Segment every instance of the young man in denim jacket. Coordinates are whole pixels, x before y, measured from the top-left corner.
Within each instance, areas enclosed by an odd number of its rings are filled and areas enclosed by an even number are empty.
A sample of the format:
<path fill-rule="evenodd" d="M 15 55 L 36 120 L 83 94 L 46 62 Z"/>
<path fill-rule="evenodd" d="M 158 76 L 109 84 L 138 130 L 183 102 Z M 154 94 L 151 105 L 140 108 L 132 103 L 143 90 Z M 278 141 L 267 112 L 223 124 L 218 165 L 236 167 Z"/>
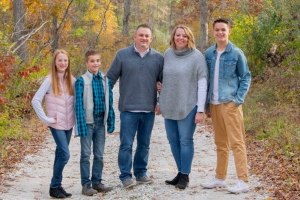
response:
<path fill-rule="evenodd" d="M 209 182 L 200 184 L 205 188 L 225 187 L 225 180 L 227 172 L 230 148 L 232 149 L 238 178 L 237 184 L 227 190 L 232 193 L 240 193 L 249 191 L 248 181 L 247 158 L 245 140 L 245 131 L 243 117 L 242 105 L 250 86 L 251 80 L 251 76 L 244 53 L 238 48 L 230 42 L 228 38 L 231 32 L 231 23 L 228 19 L 220 18 L 213 22 L 213 33 L 216 41 L 215 45 L 207 49 L 205 56 L 209 72 L 209 86 L 207 100 L 207 108 L 206 112 L 207 118 L 211 116 L 215 134 L 215 143 L 217 147 L 217 158 L 216 175 Z"/>

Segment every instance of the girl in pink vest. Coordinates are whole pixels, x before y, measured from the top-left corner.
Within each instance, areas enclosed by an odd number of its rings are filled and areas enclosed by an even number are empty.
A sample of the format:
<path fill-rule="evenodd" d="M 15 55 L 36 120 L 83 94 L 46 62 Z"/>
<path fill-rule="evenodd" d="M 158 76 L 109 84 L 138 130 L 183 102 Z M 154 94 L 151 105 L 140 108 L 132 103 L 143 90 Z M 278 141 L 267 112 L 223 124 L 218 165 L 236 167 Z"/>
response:
<path fill-rule="evenodd" d="M 66 192 L 61 185 L 62 179 L 62 172 L 70 157 L 69 147 L 68 147 L 72 133 L 73 126 L 75 125 L 74 102 L 74 86 L 75 78 L 71 75 L 70 60 L 70 56 L 65 50 L 59 49 L 54 52 L 52 61 L 51 72 L 45 79 L 33 98 L 32 103 L 34 109 L 38 117 L 49 127 L 55 141 L 56 147 L 52 179 L 50 185 L 49 195 L 54 198 L 63 198 L 70 197 L 73 195 Z M 42 107 L 42 102 L 45 96 L 46 108 L 46 114 Z"/>

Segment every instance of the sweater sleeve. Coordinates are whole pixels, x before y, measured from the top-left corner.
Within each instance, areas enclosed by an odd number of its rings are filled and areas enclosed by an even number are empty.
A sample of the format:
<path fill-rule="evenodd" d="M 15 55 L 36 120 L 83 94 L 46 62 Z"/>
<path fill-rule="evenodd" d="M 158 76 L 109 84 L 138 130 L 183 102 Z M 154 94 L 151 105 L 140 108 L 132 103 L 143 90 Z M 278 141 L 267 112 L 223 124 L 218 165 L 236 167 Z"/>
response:
<path fill-rule="evenodd" d="M 121 61 L 119 57 L 120 56 L 118 52 L 112 63 L 106 75 L 110 80 L 112 85 L 113 86 L 114 86 L 116 82 L 121 75 L 122 69 L 122 65 Z"/>
<path fill-rule="evenodd" d="M 198 95 L 197 108 L 197 112 L 204 112 L 205 108 L 206 97 L 207 93 L 207 79 L 204 77 L 202 77 L 198 82 Z"/>
<path fill-rule="evenodd" d="M 49 90 L 50 92 L 51 83 L 49 78 L 47 77 L 42 84 L 38 90 L 35 94 L 31 102 L 34 109 L 37 115 L 41 121 L 42 121 L 46 124 L 51 124 L 55 123 L 55 119 L 47 116 L 46 115 L 42 107 L 42 102 L 44 98 L 44 97 Z"/>
<path fill-rule="evenodd" d="M 75 83 L 75 111 L 77 126 L 77 133 L 79 137 L 83 137 L 87 136 L 87 126 L 86 126 L 84 110 L 83 103 L 83 95 L 84 83 L 82 78 L 80 76 Z"/>
<path fill-rule="evenodd" d="M 109 84 L 109 110 L 107 124 L 107 131 L 108 133 L 112 133 L 114 131 L 115 127 L 115 115 L 113 107 L 113 98 L 112 85 L 110 80 L 108 78 Z"/>

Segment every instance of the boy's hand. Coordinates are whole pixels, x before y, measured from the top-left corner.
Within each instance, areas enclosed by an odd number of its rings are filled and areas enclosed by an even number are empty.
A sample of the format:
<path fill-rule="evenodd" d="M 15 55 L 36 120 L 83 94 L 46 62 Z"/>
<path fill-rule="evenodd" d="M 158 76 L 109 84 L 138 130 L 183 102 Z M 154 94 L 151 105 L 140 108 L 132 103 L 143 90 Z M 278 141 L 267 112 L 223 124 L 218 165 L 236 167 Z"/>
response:
<path fill-rule="evenodd" d="M 107 131 L 108 133 L 112 133 L 114 131 L 115 127 L 113 126 L 107 126 Z"/>

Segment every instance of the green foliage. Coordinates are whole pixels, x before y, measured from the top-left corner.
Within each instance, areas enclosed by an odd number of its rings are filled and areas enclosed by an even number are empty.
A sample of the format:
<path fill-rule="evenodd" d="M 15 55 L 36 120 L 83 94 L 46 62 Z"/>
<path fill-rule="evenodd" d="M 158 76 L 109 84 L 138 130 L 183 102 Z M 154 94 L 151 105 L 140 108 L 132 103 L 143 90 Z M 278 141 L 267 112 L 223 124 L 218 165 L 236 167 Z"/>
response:
<path fill-rule="evenodd" d="M 300 7 L 300 2 L 292 1 L 288 4 L 282 0 L 272 0 L 268 1 L 264 1 L 264 8 L 257 16 L 248 13 L 243 9 L 246 12 L 239 12 L 231 14 L 235 24 L 231 38 L 245 53 L 248 59 L 249 66 L 251 71 L 255 77 L 264 71 L 266 67 L 290 66 L 293 70 L 298 71 L 300 67 L 300 60 L 299 56 L 300 46 L 299 36 L 300 38 L 299 20 L 300 16 L 297 11 Z M 233 32 L 237 31 L 237 33 Z"/>
<path fill-rule="evenodd" d="M 23 134 L 19 134 L 22 133 L 21 128 L 21 121 L 17 118 L 11 118 L 11 112 L 2 105 L 0 105 L 1 112 L 0 117 L 0 143 L 4 140 L 9 138 L 11 137 L 16 138 L 21 136 Z"/>
<path fill-rule="evenodd" d="M 258 140 L 267 139 L 269 145 L 274 145 L 279 146 L 284 154 L 288 156 L 291 154 L 300 154 L 300 101 L 299 86 L 300 82 L 299 78 L 300 74 L 299 72 L 289 73 L 290 68 L 286 68 L 282 69 L 268 69 L 261 75 L 254 79 L 255 82 L 250 90 L 244 105 L 243 107 L 245 116 L 246 132 L 256 133 Z"/>

